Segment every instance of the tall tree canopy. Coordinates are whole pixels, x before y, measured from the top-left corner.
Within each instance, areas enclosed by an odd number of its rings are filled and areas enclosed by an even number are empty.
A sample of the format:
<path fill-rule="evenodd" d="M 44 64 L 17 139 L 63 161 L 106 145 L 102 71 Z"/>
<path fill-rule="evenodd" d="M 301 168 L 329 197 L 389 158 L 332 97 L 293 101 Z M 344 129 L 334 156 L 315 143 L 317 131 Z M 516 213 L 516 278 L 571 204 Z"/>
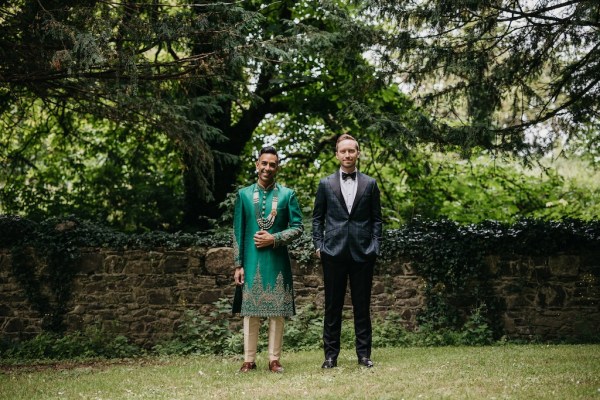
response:
<path fill-rule="evenodd" d="M 43 1 L 33 3 L 11 0 L 1 6 L 0 112 L 5 148 L 2 160 L 7 169 L 3 180 L 9 184 L 21 177 L 20 186 L 39 165 L 35 162 L 43 148 L 50 149 L 49 139 L 70 143 L 78 139 L 80 145 L 106 137 L 106 120 L 118 124 L 113 126 L 128 133 L 108 134 L 122 146 L 114 149 L 108 142 L 101 146 L 114 166 L 126 164 L 127 153 L 114 155 L 124 148 L 132 149 L 131 136 L 154 143 L 154 149 L 167 153 L 175 149 L 181 163 L 183 225 L 203 226 L 204 217 L 216 217 L 220 212 L 218 205 L 233 188 L 238 170 L 237 159 L 261 122 L 272 115 L 286 115 L 299 124 L 309 127 L 316 121 L 326 129 L 321 135 L 313 135 L 308 146 L 317 154 L 342 130 L 357 123 L 351 109 L 368 105 L 367 98 L 384 87 L 362 53 L 378 40 L 373 29 L 356 18 L 359 9 L 342 1 L 281 1 L 265 4 L 261 0 L 229 4 L 206 1 L 189 3 L 184 1 L 119 3 L 102 1 L 71 2 Z M 16 190 L 4 190 L 7 203 L 14 203 L 14 208 L 27 203 L 23 198 L 15 200 Z M 166 134 L 170 144 L 160 144 L 156 133 Z M 65 155 L 73 163 L 85 163 L 73 155 Z M 96 128 L 83 128 L 82 119 Z M 49 199 L 57 189 L 48 192 Z M 147 187 L 154 181 L 146 179 Z"/>
<path fill-rule="evenodd" d="M 153 163 L 153 159 L 143 157 L 135 162 L 128 159 L 153 150 L 164 151 L 167 156 L 172 148 L 181 160 L 194 160 L 182 166 L 185 171 L 193 171 L 198 197 L 211 198 L 214 179 L 214 154 L 208 142 L 224 139 L 221 132 L 206 119 L 218 108 L 218 97 L 232 94 L 209 91 L 201 98 L 186 95 L 192 88 L 209 87 L 213 80 L 231 81 L 233 71 L 239 71 L 245 53 L 261 54 L 262 44 L 247 41 L 248 34 L 255 29 L 257 16 L 240 8 L 209 2 L 177 2 L 41 1 L 31 2 L 12 0 L 0 4 L 0 128 L 3 137 L 0 158 L 3 169 L 3 200 L 9 210 L 37 203 L 39 210 L 52 212 L 51 204 L 69 203 L 70 191 L 63 190 L 67 182 L 85 189 L 98 188 L 81 178 L 73 180 L 65 170 L 76 163 L 80 168 L 71 168 L 70 173 L 82 173 L 90 164 L 113 165 L 115 186 L 120 174 L 152 172 L 152 164 L 144 172 L 144 162 Z M 39 172 L 48 165 L 43 160 L 52 160 L 52 153 L 60 152 L 65 173 L 60 177 L 60 165 L 55 178 L 39 184 L 39 190 L 32 194 L 38 200 L 32 202 L 18 190 L 40 179 Z M 127 193 L 121 194 L 123 204 L 142 188 L 134 187 Z M 76 150 L 99 151 L 99 157 L 82 157 Z M 119 146 L 134 142 L 126 148 L 136 154 L 119 154 Z M 202 43 L 220 44 L 199 52 Z M 122 186 L 135 185 L 136 179 L 124 180 Z M 159 135 L 166 135 L 170 144 L 166 148 Z M 135 145 L 136 141 L 149 143 L 150 147 Z M 107 207 L 123 206 L 112 201 Z M 110 182 L 104 182 L 107 191 L 111 190 Z M 71 203 L 82 203 L 81 196 Z M 146 179 L 146 187 L 155 182 Z"/>
<path fill-rule="evenodd" d="M 597 133 L 600 125 L 600 4 L 593 0 L 547 0 L 525 1 L 513 0 L 457 1 L 398 1 L 376 0 L 371 2 L 370 10 L 385 26 L 389 34 L 387 45 L 380 47 L 379 59 L 386 70 L 401 77 L 417 93 L 422 105 L 437 119 L 432 134 L 442 142 L 456 142 L 467 150 L 472 146 L 515 152 L 544 152 L 566 137 L 576 142 L 584 135 L 586 150 L 598 152 L 599 142 Z"/>
<path fill-rule="evenodd" d="M 517 1 L 369 1 L 315 0 L 266 2 L 253 0 L 230 3 L 179 0 L 123 2 L 101 1 L 9 0 L 0 5 L 0 211 L 44 216 L 69 210 L 129 229 L 205 227 L 222 212 L 219 205 L 233 189 L 240 172 L 240 157 L 267 140 L 282 146 L 288 165 L 306 173 L 293 177 L 300 186 L 311 188 L 320 168 L 330 167 L 334 137 L 345 130 L 357 136 L 364 145 L 364 169 L 380 177 L 390 212 L 406 199 L 401 190 L 403 176 L 416 183 L 430 171 L 417 152 L 423 142 L 462 150 L 465 155 L 475 148 L 522 154 L 547 151 L 558 133 L 597 152 L 598 102 L 594 101 L 598 86 L 598 6 L 592 1 L 539 1 L 526 8 Z M 404 93 L 412 90 L 417 106 Z"/>

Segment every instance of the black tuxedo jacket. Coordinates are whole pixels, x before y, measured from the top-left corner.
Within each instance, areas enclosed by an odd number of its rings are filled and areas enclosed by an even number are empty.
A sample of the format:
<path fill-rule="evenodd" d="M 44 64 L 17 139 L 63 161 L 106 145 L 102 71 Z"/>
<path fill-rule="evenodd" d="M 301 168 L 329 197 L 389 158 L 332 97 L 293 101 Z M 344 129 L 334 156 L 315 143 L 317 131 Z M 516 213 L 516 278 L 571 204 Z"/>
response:
<path fill-rule="evenodd" d="M 380 192 L 374 179 L 357 171 L 357 189 L 351 212 L 349 213 L 342 194 L 340 183 L 340 170 L 320 180 L 314 204 L 312 230 L 313 242 L 316 249 L 320 250 L 321 256 L 337 257 L 351 259 L 357 262 L 363 262 L 374 259 L 379 253 L 382 234 L 382 217 L 380 201 Z"/>

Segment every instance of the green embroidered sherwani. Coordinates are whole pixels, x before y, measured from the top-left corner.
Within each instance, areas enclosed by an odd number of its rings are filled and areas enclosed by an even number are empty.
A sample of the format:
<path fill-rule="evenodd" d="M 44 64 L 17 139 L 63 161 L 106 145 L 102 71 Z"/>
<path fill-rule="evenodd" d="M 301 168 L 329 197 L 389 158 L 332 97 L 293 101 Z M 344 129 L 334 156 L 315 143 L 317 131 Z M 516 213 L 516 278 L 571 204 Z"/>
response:
<path fill-rule="evenodd" d="M 294 191 L 276 183 L 266 190 L 256 184 L 240 189 L 237 194 L 234 215 L 234 265 L 244 267 L 244 283 L 242 291 L 241 316 L 271 317 L 282 316 L 289 317 L 295 315 L 295 309 L 291 266 L 287 246 L 303 233 L 302 213 Z M 275 237 L 274 247 L 258 248 L 254 245 L 253 235 L 260 230 L 256 216 L 257 211 L 262 216 L 268 216 L 271 211 L 275 184 L 278 192 L 277 212 L 273 226 L 266 230 Z M 258 188 L 258 202 L 255 206 L 253 199 L 255 188 Z"/>

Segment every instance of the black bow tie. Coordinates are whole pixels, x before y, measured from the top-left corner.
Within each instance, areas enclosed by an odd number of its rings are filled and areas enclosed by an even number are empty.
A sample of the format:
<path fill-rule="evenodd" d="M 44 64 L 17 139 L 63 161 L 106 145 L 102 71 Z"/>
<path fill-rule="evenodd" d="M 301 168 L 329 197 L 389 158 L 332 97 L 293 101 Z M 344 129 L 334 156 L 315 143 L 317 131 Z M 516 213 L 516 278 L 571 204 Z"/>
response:
<path fill-rule="evenodd" d="M 356 178 L 356 171 L 353 171 L 355 172 L 349 173 L 342 172 L 342 178 L 344 181 L 350 178 L 353 180 L 357 179 Z"/>

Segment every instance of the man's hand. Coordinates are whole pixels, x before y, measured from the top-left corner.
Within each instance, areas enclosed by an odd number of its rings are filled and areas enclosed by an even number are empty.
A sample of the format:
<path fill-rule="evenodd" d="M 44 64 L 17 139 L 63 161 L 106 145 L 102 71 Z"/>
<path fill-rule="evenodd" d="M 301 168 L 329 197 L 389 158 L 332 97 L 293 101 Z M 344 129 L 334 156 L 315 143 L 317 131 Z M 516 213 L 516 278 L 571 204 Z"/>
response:
<path fill-rule="evenodd" d="M 242 267 L 238 267 L 235 269 L 234 276 L 234 280 L 235 284 L 239 286 L 243 285 L 244 281 L 244 270 Z"/>
<path fill-rule="evenodd" d="M 254 241 L 257 248 L 262 248 L 269 247 L 274 245 L 275 240 L 274 236 L 269 233 L 269 232 L 262 230 L 257 232 L 254 236 Z"/>
<path fill-rule="evenodd" d="M 316 253 L 317 258 L 319 259 L 321 258 L 320 249 L 317 249 L 315 255 Z"/>

